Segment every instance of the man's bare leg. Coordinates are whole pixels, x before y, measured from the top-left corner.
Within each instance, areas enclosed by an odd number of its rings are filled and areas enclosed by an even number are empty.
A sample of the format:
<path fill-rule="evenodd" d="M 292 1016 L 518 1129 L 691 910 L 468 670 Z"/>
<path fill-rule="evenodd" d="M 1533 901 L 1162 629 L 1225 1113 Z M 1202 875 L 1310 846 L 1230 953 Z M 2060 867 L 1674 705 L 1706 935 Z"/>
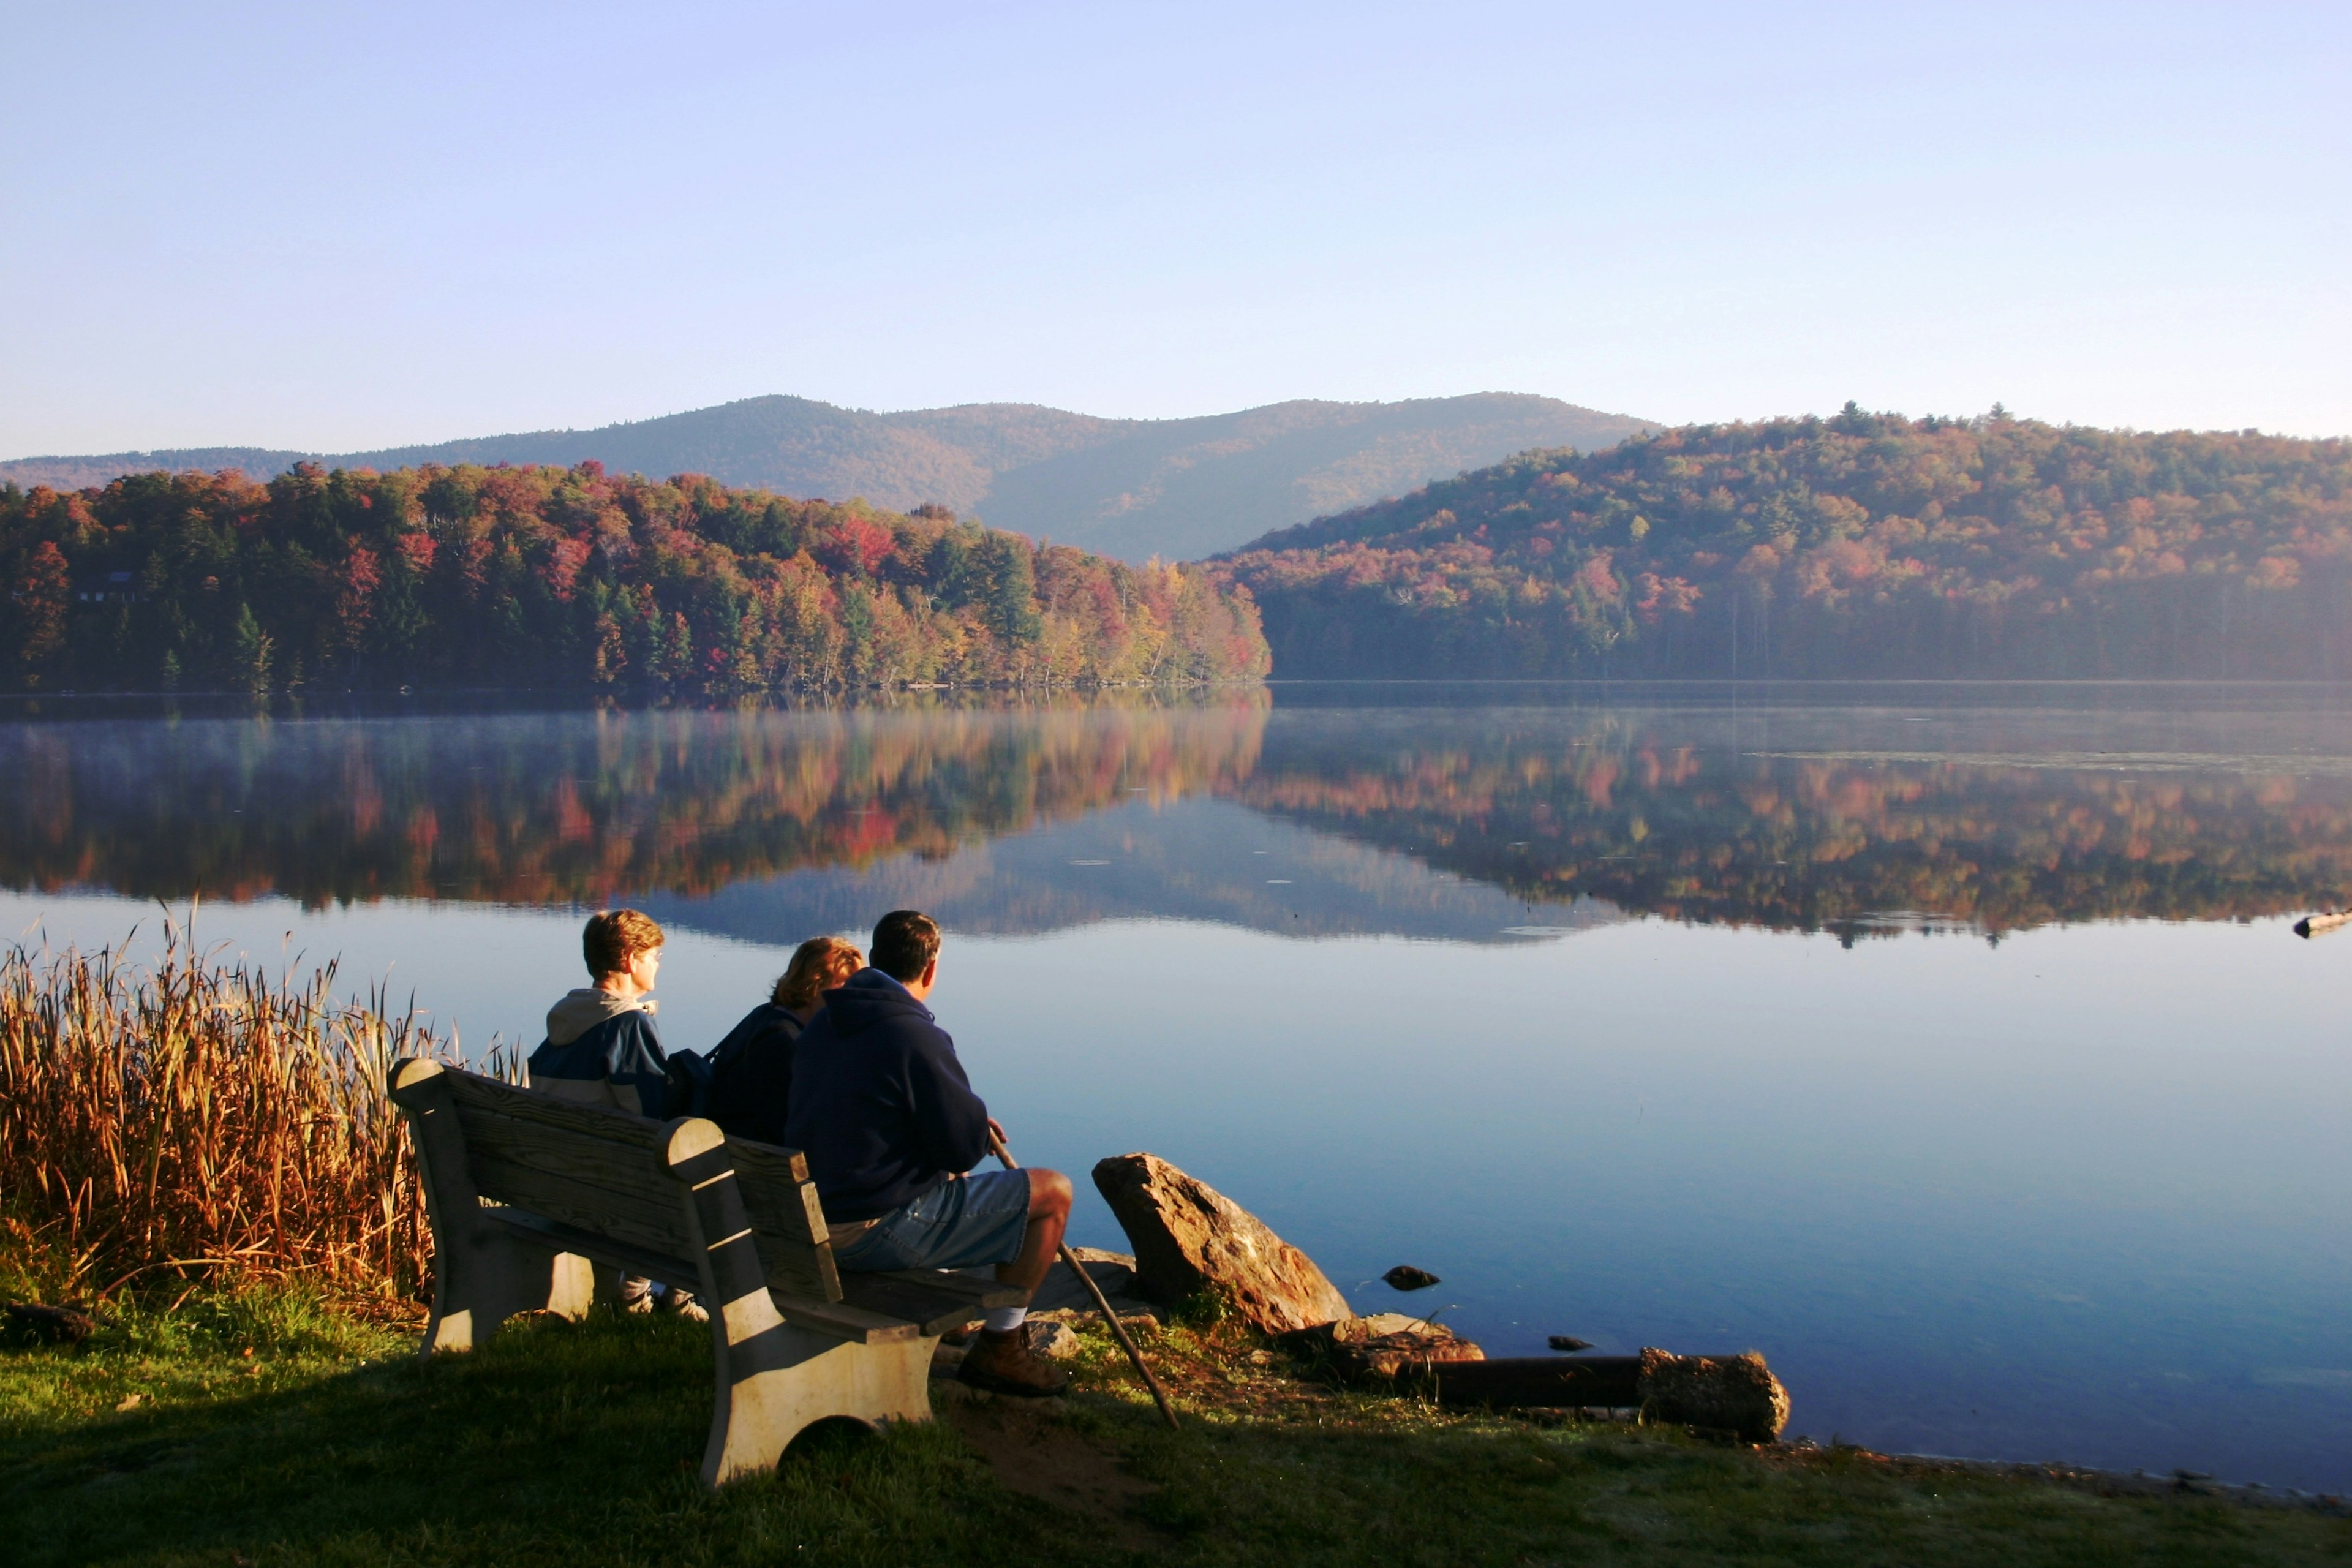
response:
<path fill-rule="evenodd" d="M 961 1381 L 1002 1394 L 1047 1397 L 1066 1388 L 1068 1374 L 1032 1357 L 1022 1324 L 1024 1309 L 995 1309 L 987 1314 L 988 1321 L 966 1354 L 958 1373 Z M 1073 1196 L 1072 1184 L 1065 1175 L 1050 1170 L 1026 1170 L 1029 1182 L 1029 1206 L 1024 1243 L 1014 1260 L 996 1266 L 997 1281 L 1033 1294 L 1055 1262 L 1066 1230 Z"/>
<path fill-rule="evenodd" d="M 1028 1225 L 1022 1247 L 1013 1261 L 995 1266 L 997 1281 L 1033 1292 L 1041 1285 L 1056 1258 L 1065 1234 L 1074 1197 L 1073 1184 L 1066 1175 L 1052 1170 L 1031 1168 L 1024 1172 L 1029 1180 Z"/>

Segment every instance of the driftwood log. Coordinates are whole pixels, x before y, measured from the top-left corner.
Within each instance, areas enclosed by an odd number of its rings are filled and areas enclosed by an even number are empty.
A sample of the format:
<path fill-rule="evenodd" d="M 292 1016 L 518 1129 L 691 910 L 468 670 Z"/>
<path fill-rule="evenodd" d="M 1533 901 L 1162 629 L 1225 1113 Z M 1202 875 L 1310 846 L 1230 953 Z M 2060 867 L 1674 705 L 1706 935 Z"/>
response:
<path fill-rule="evenodd" d="M 1505 1408 L 1639 1408 L 1653 1420 L 1737 1435 L 1744 1442 L 1767 1442 L 1776 1439 L 1787 1423 L 1790 1405 L 1785 1390 L 1756 1352 L 1726 1357 L 1678 1356 L 1647 1348 L 1636 1356 L 1528 1358 L 1414 1363 L 1399 1370 L 1399 1380 L 1429 1389 L 1441 1405 Z"/>
<path fill-rule="evenodd" d="M 7 1340 L 16 1344 L 78 1344 L 89 1339 L 94 1331 L 94 1322 L 87 1311 L 78 1306 L 29 1303 L 0 1303 L 0 1321 L 5 1321 Z"/>

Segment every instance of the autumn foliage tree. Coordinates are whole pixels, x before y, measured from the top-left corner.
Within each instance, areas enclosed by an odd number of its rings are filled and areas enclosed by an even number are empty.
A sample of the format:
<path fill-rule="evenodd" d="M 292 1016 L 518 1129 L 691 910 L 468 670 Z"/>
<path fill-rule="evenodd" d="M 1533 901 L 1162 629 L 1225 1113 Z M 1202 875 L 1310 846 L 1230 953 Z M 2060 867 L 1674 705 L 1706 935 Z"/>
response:
<path fill-rule="evenodd" d="M 1623 675 L 1848 677 L 2345 678 L 2352 669 L 2352 442 L 2231 434 L 2147 433 L 2063 427 L 1994 415 L 1960 420 L 1868 414 L 1851 405 L 1838 416 L 1679 428 L 1595 453 L 1533 452 L 1402 498 L 1273 534 L 1214 563 L 1219 581 L 1251 590 L 1284 675 Z"/>
<path fill-rule="evenodd" d="M 882 685 L 1193 682 L 1263 677 L 1269 660 L 1250 596 L 1194 567 L 1132 566 L 981 527 L 934 506 L 909 515 L 730 488 L 694 475 L 659 481 L 609 476 L 594 462 L 573 468 L 425 468 L 384 473 L 299 467 L 263 486 L 234 473 L 136 474 L 78 494 L 0 488 L 0 561 L 13 587 L 0 626 L 19 687 L 150 688 L 163 681 L 238 688 L 532 685 L 716 695 Z"/>

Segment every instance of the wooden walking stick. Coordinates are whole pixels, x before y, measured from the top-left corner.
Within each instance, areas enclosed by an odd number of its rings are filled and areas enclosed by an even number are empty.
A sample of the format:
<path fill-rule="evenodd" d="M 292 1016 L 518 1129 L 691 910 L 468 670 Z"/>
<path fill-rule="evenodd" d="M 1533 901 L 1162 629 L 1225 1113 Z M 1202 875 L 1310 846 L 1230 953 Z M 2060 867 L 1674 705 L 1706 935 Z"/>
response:
<path fill-rule="evenodd" d="M 1150 1393 L 1158 1407 L 1171 1430 L 1180 1429 L 1178 1418 L 1162 1386 L 1146 1363 L 1102 1290 L 1066 1241 L 1059 1247 L 1059 1258 L 1085 1286 L 1104 1319 Z M 1020 1170 L 1004 1142 L 992 1131 L 989 1138 L 993 1153 L 1009 1172 Z"/>

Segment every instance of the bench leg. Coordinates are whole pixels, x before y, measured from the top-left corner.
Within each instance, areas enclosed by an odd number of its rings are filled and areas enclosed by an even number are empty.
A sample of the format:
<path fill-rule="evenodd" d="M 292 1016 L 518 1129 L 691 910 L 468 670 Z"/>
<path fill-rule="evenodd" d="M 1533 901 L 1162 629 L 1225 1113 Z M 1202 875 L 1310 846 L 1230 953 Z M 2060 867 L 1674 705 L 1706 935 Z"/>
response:
<path fill-rule="evenodd" d="M 681 1186 L 686 1222 L 699 1248 L 701 1298 L 709 1313 L 716 1381 L 714 1414 L 701 1473 L 706 1487 L 772 1469 L 793 1436 L 817 1420 L 846 1417 L 875 1427 L 892 1420 L 929 1420 L 928 1377 L 934 1339 L 915 1336 L 882 1343 L 853 1342 L 793 1323 L 779 1312 L 767 1283 L 721 1130 L 707 1121 L 687 1118 L 669 1123 L 659 1158 Z"/>
<path fill-rule="evenodd" d="M 873 1345 L 851 1342 L 781 1321 L 744 1341 L 725 1343 L 723 1326 L 714 1347 L 719 1368 L 716 1405 L 701 1473 L 704 1485 L 715 1488 L 737 1478 L 772 1471 L 793 1438 L 814 1423 L 829 1418 L 849 1418 L 876 1428 L 893 1421 L 929 1421 L 931 1417 L 927 1382 L 935 1339 L 925 1338 Z M 720 1327 L 720 1314 L 713 1313 L 714 1327 Z"/>
<path fill-rule="evenodd" d="M 576 1321 L 586 1313 L 594 1291 L 592 1264 L 486 1218 L 479 1194 L 471 1177 L 465 1141 L 446 1070 L 437 1062 L 410 1058 L 394 1065 L 388 1085 L 391 1097 L 407 1118 L 421 1174 L 434 1245 L 435 1299 L 419 1354 L 467 1351 L 488 1339 L 507 1318 L 524 1311 L 551 1311 Z"/>
<path fill-rule="evenodd" d="M 586 1258 L 531 1242 L 529 1238 L 484 1226 L 463 1246 L 436 1247 L 434 1300 L 419 1354 L 468 1351 L 489 1337 L 505 1320 L 520 1312 L 549 1311 L 575 1321 L 585 1316 L 594 1296 L 594 1268 Z"/>

